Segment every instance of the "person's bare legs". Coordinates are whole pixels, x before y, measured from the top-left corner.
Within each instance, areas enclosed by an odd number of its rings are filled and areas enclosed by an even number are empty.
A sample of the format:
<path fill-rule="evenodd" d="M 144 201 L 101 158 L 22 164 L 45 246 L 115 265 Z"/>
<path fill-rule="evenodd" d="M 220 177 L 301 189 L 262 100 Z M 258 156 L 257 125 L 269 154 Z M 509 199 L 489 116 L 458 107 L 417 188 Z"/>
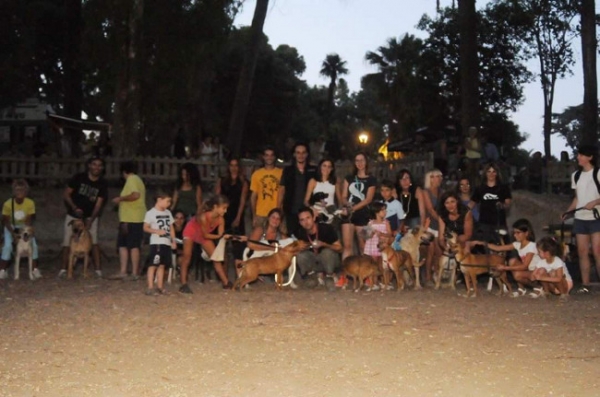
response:
<path fill-rule="evenodd" d="M 362 236 L 362 230 L 365 228 L 362 226 L 355 226 L 356 233 L 358 244 L 359 254 L 363 254 L 364 252 L 366 242 L 364 238 Z"/>
<path fill-rule="evenodd" d="M 120 275 L 124 275 L 123 276 L 127 274 L 127 268 L 129 257 L 129 252 L 127 248 L 125 247 L 119 247 L 119 253 L 120 271 Z"/>
<path fill-rule="evenodd" d="M 156 273 L 156 266 L 149 266 L 147 272 L 147 288 L 148 290 L 152 290 L 154 287 L 154 280 Z"/>
<path fill-rule="evenodd" d="M 345 223 L 347 224 L 342 224 L 342 244 L 343 242 L 342 261 L 347 257 L 353 255 L 353 243 L 355 228 L 354 224 L 349 223 Z"/>
<path fill-rule="evenodd" d="M 164 288 L 164 284 L 165 266 L 163 265 L 159 265 L 156 273 L 157 283 L 157 287 L 160 292 L 163 292 Z"/>
<path fill-rule="evenodd" d="M 591 265 L 589 255 L 590 251 L 589 248 L 591 240 L 590 235 L 581 234 L 577 234 L 576 237 L 577 246 L 582 283 L 585 286 L 589 286 L 590 282 L 590 275 Z"/>
<path fill-rule="evenodd" d="M 131 260 L 132 264 L 132 275 L 135 276 L 139 276 L 139 272 L 140 254 L 140 249 L 138 248 L 132 248 L 130 251 Z"/>
<path fill-rule="evenodd" d="M 592 253 L 595 261 L 595 265 L 597 272 L 597 273 L 600 278 L 600 233 L 594 233 L 591 235 Z"/>

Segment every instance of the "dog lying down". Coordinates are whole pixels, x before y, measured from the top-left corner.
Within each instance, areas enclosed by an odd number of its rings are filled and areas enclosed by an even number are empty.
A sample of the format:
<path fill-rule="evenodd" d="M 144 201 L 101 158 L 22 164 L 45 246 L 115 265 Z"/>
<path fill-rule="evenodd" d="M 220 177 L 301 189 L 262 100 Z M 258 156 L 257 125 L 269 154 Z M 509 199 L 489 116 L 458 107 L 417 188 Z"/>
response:
<path fill-rule="evenodd" d="M 276 274 L 276 287 L 279 291 L 283 282 L 283 273 L 290 265 L 293 257 L 309 247 L 309 242 L 298 240 L 282 248 L 275 254 L 268 256 L 252 258 L 242 263 L 240 273 L 238 278 L 235 282 L 233 287 L 234 291 L 237 288 L 241 290 L 245 285 L 254 281 L 261 275 Z"/>

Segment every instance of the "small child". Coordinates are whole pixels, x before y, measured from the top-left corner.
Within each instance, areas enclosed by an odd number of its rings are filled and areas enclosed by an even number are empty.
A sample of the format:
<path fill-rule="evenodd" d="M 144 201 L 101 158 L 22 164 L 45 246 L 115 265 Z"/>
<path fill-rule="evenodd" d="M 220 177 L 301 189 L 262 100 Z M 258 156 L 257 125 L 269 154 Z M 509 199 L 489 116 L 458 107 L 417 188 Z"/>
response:
<path fill-rule="evenodd" d="M 557 241 L 550 237 L 543 237 L 537 244 L 538 253 L 541 260 L 537 262 L 537 267 L 533 272 L 531 279 L 539 281 L 543 288 L 537 288 L 529 295 L 533 298 L 537 298 L 542 297 L 549 293 L 560 296 L 562 300 L 568 299 L 568 295 L 573 286 L 573 281 L 563 260 L 559 257 L 560 253 L 560 246 Z"/>
<path fill-rule="evenodd" d="M 155 206 L 146 213 L 144 220 L 143 231 L 150 234 L 150 262 L 147 274 L 147 286 L 146 295 L 152 295 L 165 294 L 166 290 L 163 287 L 165 268 L 167 266 L 172 266 L 172 251 L 177 248 L 175 237 L 175 228 L 172 227 L 174 220 L 172 215 L 168 208 L 170 207 L 172 199 L 168 193 L 160 191 L 155 198 Z M 154 288 L 154 280 L 156 276 L 156 288 Z"/>
<path fill-rule="evenodd" d="M 381 257 L 381 253 L 378 248 L 380 236 L 391 237 L 392 233 L 391 227 L 389 222 L 386 218 L 386 204 L 381 202 L 372 202 L 371 208 L 374 218 L 369 222 L 368 227 L 372 230 L 372 234 L 365 242 L 364 254 L 368 255 L 379 261 Z M 374 291 L 380 288 L 376 285 L 371 287 Z"/>
<path fill-rule="evenodd" d="M 398 200 L 393 197 L 394 183 L 388 180 L 384 180 L 381 182 L 380 193 L 386 205 L 386 219 L 389 223 L 391 228 L 392 234 L 395 234 L 400 228 L 400 223 L 405 217 L 402 205 Z"/>

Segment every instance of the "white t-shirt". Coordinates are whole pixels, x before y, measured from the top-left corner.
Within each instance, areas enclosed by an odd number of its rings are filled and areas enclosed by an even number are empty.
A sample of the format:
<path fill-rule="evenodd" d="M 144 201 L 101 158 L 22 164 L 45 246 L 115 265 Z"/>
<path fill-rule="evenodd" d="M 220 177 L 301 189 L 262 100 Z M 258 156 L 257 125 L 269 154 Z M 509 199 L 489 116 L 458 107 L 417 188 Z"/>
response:
<path fill-rule="evenodd" d="M 327 206 L 335 205 L 335 194 L 336 186 L 328 181 L 324 182 L 316 182 L 316 184 L 313 191 L 313 195 L 316 193 L 320 192 L 327 193 L 328 197 L 324 200 Z"/>
<path fill-rule="evenodd" d="M 573 280 L 572 279 L 564 261 L 558 257 L 554 257 L 553 263 L 549 263 L 545 260 L 540 260 L 538 263 L 537 267 L 546 269 L 548 272 L 562 268 L 563 270 L 563 274 L 564 274 L 567 281 L 571 282 Z"/>
<path fill-rule="evenodd" d="M 158 234 L 152 233 L 150 236 L 150 245 L 166 245 L 171 246 L 170 233 L 171 226 L 173 222 L 173 218 L 170 210 L 160 211 L 155 208 L 153 208 L 145 213 L 144 223 L 149 224 L 152 229 L 157 229 L 164 230 L 167 232 L 165 236 L 159 236 Z"/>
<path fill-rule="evenodd" d="M 575 173 L 572 174 L 571 179 L 572 183 L 571 184 L 572 189 L 576 190 L 577 202 L 577 207 L 582 207 L 592 201 L 597 200 L 600 196 L 596 184 L 592 178 L 597 176 L 593 176 L 593 169 L 586 171 L 582 171 L 578 180 L 575 184 Z M 595 220 L 592 210 L 584 210 L 575 211 L 574 219 L 585 220 Z M 600 210 L 600 205 L 596 205 L 596 209 Z"/>
<path fill-rule="evenodd" d="M 533 271 L 537 266 L 537 262 L 541 260 L 538 254 L 537 248 L 535 242 L 530 241 L 522 248 L 520 242 L 514 242 L 512 243 L 515 249 L 516 249 L 521 260 L 524 263 L 526 255 L 533 252 L 534 255 L 528 267 L 529 271 Z"/>

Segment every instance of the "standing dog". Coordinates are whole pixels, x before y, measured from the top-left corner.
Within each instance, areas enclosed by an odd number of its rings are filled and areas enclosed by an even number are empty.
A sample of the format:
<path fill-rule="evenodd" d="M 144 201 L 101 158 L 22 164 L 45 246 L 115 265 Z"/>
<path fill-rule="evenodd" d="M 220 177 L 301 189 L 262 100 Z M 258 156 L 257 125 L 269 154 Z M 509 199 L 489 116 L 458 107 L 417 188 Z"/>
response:
<path fill-rule="evenodd" d="M 376 261 L 370 255 L 353 255 L 344 259 L 342 263 L 342 274 L 353 278 L 353 288 L 355 292 L 357 292 L 362 289 L 365 278 L 369 278 L 373 287 L 376 282 L 376 276 L 380 275 L 380 270 Z M 358 288 L 356 287 L 357 281 L 359 284 Z"/>
<path fill-rule="evenodd" d="M 268 256 L 252 258 L 242 263 L 238 278 L 233 285 L 234 291 L 237 287 L 240 291 L 245 285 L 254 281 L 261 275 L 270 274 L 276 274 L 276 287 L 280 291 L 283 281 L 283 271 L 287 269 L 290 265 L 293 257 L 309 247 L 309 242 L 298 240 L 282 248 L 276 253 Z"/>
<path fill-rule="evenodd" d="M 83 258 L 84 264 L 83 277 L 87 279 L 87 271 L 90 252 L 92 248 L 92 239 L 88 230 L 86 229 L 84 221 L 81 219 L 73 219 L 68 224 L 72 229 L 72 235 L 70 240 L 69 253 L 69 260 L 67 274 L 68 279 L 73 279 L 73 271 L 77 258 Z"/>
<path fill-rule="evenodd" d="M 422 227 L 416 227 L 410 230 L 401 238 L 400 243 L 401 249 L 407 252 L 411 257 L 415 275 L 415 289 L 422 289 L 420 281 L 420 267 L 424 264 L 425 260 L 419 261 L 420 253 L 419 249 L 422 242 L 429 242 L 434 239 L 431 233 L 427 232 L 428 222 L 426 222 L 426 226 Z"/>
<path fill-rule="evenodd" d="M 408 252 L 403 250 L 395 251 L 390 244 L 390 238 L 384 238 L 380 237 L 378 248 L 382 255 L 381 258 L 381 269 L 383 276 L 384 288 L 387 288 L 390 280 L 390 274 L 392 271 L 395 275 L 397 283 L 397 290 L 399 291 L 404 289 L 403 269 L 405 268 L 409 274 L 411 278 L 414 277 L 414 272 L 415 272 L 411 256 Z"/>
<path fill-rule="evenodd" d="M 18 231 L 17 236 L 16 248 L 15 253 L 14 276 L 14 280 L 18 280 L 20 276 L 20 262 L 21 258 L 26 256 L 28 258 L 28 262 L 29 280 L 35 280 L 33 272 L 33 249 L 32 240 L 34 236 L 33 228 L 30 226 L 26 226 Z"/>
<path fill-rule="evenodd" d="M 446 246 L 442 255 L 439 261 L 439 268 L 435 285 L 436 290 L 441 287 L 442 280 L 445 272 L 449 273 L 449 280 L 448 284 L 454 291 L 456 288 L 456 282 L 457 262 L 453 252 L 452 253 L 452 248 L 457 242 L 457 236 L 454 232 L 449 234 L 445 235 L 446 241 Z"/>
<path fill-rule="evenodd" d="M 467 291 L 466 297 L 477 296 L 477 276 L 483 274 L 488 274 L 495 279 L 500 289 L 500 295 L 502 296 L 504 292 L 504 286 L 506 286 L 509 293 L 512 293 L 512 288 L 508 281 L 506 272 L 495 269 L 497 266 L 504 265 L 505 261 L 505 257 L 495 254 L 473 254 L 467 251 L 459 244 L 453 243 L 451 249 L 455 253 L 455 257 L 465 278 L 465 283 Z M 456 242 L 456 235 L 451 239 Z"/>

